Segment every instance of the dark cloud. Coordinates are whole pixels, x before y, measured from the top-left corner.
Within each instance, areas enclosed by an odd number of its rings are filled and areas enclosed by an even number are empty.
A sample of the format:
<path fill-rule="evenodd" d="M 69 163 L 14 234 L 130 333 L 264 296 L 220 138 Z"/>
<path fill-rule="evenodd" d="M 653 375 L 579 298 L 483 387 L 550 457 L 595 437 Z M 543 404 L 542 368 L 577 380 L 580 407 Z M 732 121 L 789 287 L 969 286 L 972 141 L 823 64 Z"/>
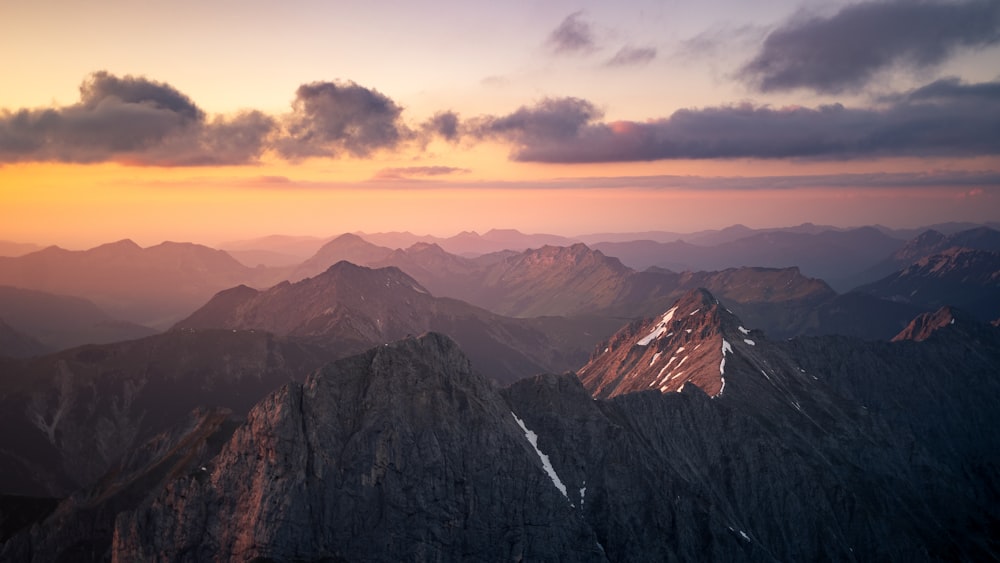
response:
<path fill-rule="evenodd" d="M 393 148 L 409 134 L 400 119 L 402 108 L 389 98 L 377 91 L 349 82 L 316 82 L 300 86 L 297 91 L 292 114 L 285 120 L 285 131 L 276 144 L 278 150 L 284 157 L 295 158 L 317 156 L 333 156 L 346 152 L 353 156 L 364 157 L 379 149 Z"/>
<path fill-rule="evenodd" d="M 87 162 L 114 161 L 139 165 L 243 164 L 257 159 L 273 126 L 271 119 L 254 111 L 231 119 L 219 118 L 208 121 L 203 111 L 187 97 L 169 85 L 134 76 L 118 77 L 98 71 L 83 82 L 80 103 L 64 107 L 0 112 L 0 162 L 32 161 Z"/>
<path fill-rule="evenodd" d="M 143 77 L 124 76 L 120 78 L 105 71 L 97 71 L 86 79 L 80 88 L 82 107 L 93 110 L 113 99 L 126 104 L 141 105 L 167 111 L 192 121 L 202 121 L 205 116 L 203 111 L 199 108 L 186 96 L 167 84 L 151 81 Z"/>
<path fill-rule="evenodd" d="M 523 146 L 531 146 L 551 143 L 572 142 L 580 138 L 582 131 L 588 123 L 601 117 L 602 113 L 590 102 L 579 98 L 544 99 L 533 107 L 523 106 L 509 115 L 500 117 L 486 117 L 471 121 L 469 132 L 476 137 L 502 138 Z"/>
<path fill-rule="evenodd" d="M 423 166 L 419 167 L 402 167 L 386 168 L 379 171 L 374 178 L 379 179 L 406 179 L 415 176 L 441 176 L 446 175 L 468 173 L 470 170 L 462 168 L 443 166 Z"/>
<path fill-rule="evenodd" d="M 747 104 L 678 111 L 668 118 L 643 122 L 598 122 L 599 115 L 589 102 L 576 99 L 546 100 L 534 108 L 522 108 L 508 116 L 481 120 L 481 131 L 508 140 L 514 147 L 512 156 L 515 160 L 566 163 L 726 158 L 788 158 L 845 159 L 890 156 L 971 156 L 1000 154 L 1000 83 L 965 85 L 955 81 L 941 81 L 901 96 L 884 107 L 852 109 L 838 104 L 813 108 L 774 108 Z"/>
<path fill-rule="evenodd" d="M 555 30 L 550 33 L 546 43 L 553 52 L 560 54 L 588 53 L 596 48 L 594 33 L 589 23 L 582 19 L 583 13 L 578 11 L 566 17 Z"/>
<path fill-rule="evenodd" d="M 0 112 L 0 162 L 35 161 L 75 162 L 79 163 L 113 161 L 131 164 L 160 166 L 212 164 L 240 164 L 256 161 L 274 124 L 271 119 L 257 112 L 242 114 L 230 119 L 218 118 L 208 121 L 204 112 L 187 97 L 169 85 L 134 76 L 117 77 L 102 71 L 89 76 L 80 88 L 80 102 L 71 106 Z"/>
<path fill-rule="evenodd" d="M 646 47 L 636 47 L 624 46 L 615 55 L 606 62 L 606 66 L 618 67 L 625 66 L 634 66 L 646 64 L 656 58 L 657 52 L 656 48 Z"/>
<path fill-rule="evenodd" d="M 458 114 L 450 111 L 436 113 L 431 119 L 426 122 L 422 128 L 426 133 L 439 136 L 449 141 L 456 141 L 459 137 L 459 128 L 460 122 Z"/>
<path fill-rule="evenodd" d="M 804 88 L 826 93 L 836 93 L 859 90 L 879 71 L 894 65 L 923 68 L 939 64 L 959 48 L 980 47 L 1000 42 L 1000 3 L 996 0 L 975 0 L 960 2 L 905 0 L 890 0 L 849 5 L 831 17 L 797 18 L 768 35 L 757 55 L 741 69 L 740 76 L 764 92 Z"/>

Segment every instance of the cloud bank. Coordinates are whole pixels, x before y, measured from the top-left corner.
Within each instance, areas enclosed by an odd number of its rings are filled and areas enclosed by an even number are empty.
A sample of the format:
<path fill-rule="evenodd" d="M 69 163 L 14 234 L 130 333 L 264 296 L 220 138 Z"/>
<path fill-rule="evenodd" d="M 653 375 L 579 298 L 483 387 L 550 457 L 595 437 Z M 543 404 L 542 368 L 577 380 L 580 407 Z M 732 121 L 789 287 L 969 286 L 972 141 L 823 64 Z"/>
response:
<path fill-rule="evenodd" d="M 451 111 L 443 111 L 412 127 L 404 123 L 402 106 L 384 94 L 352 82 L 314 82 L 298 87 L 290 113 L 274 116 L 251 110 L 227 116 L 208 116 L 190 98 L 167 84 L 140 77 L 118 77 L 98 71 L 81 85 L 79 103 L 61 107 L 0 112 L 0 162 L 55 161 L 73 163 L 110 162 L 149 166 L 240 165 L 256 163 L 265 155 L 294 161 L 305 158 L 368 158 L 381 151 L 423 150 L 432 138 L 469 144 L 487 140 L 508 144 L 511 160 L 550 163 L 587 163 L 690 159 L 806 159 L 839 160 L 888 157 L 970 157 L 1000 154 L 1000 81 L 968 84 L 954 78 L 941 79 L 914 90 L 880 98 L 872 107 L 847 107 L 837 104 L 814 107 L 776 107 L 746 103 L 676 111 L 667 117 L 642 121 L 605 121 L 602 109 L 589 100 L 573 97 L 547 98 L 504 115 L 486 115 L 463 119 Z"/>
<path fill-rule="evenodd" d="M 891 0 L 848 5 L 830 18 L 800 17 L 787 23 L 767 36 L 760 50 L 738 73 L 741 77 L 761 91 L 768 92 L 802 88 L 833 94 L 860 90 L 880 71 L 895 65 L 920 69 L 936 66 L 960 49 L 983 47 L 1000 43 L 1000 3 L 995 0 L 976 0 L 961 2 L 910 0 Z"/>
<path fill-rule="evenodd" d="M 838 104 L 810 108 L 800 107 L 775 108 L 748 104 L 681 110 L 666 118 L 641 122 L 629 121 L 599 122 L 600 114 L 590 102 L 574 98 L 545 100 L 533 107 L 523 107 L 509 115 L 479 121 L 477 134 L 502 138 L 513 145 L 513 160 L 554 163 L 582 163 L 693 159 L 736 158 L 776 159 L 781 158 L 842 159 L 911 156 L 969 156 L 990 155 L 1000 153 L 1000 82 L 965 85 L 954 79 L 945 79 L 897 97 L 881 108 L 848 108 Z"/>

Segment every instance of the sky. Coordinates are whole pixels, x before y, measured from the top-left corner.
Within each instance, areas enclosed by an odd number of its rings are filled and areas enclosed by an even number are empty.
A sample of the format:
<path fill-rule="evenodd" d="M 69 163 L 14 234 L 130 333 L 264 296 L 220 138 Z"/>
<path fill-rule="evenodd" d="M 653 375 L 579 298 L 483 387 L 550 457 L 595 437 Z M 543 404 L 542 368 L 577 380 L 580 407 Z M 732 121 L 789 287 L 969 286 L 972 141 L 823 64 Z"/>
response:
<path fill-rule="evenodd" d="M 212 244 L 273 234 L 328 236 L 344 232 L 407 231 L 441 236 L 500 228 L 571 236 L 596 232 L 693 231 L 737 224 L 766 227 L 813 223 L 913 227 L 947 221 L 1000 221 L 1000 3 L 996 0 L 758 0 L 517 1 L 501 2 L 458 1 L 182 0 L 0 0 L 0 240 L 83 248 L 128 237 L 145 246 L 172 239 Z"/>

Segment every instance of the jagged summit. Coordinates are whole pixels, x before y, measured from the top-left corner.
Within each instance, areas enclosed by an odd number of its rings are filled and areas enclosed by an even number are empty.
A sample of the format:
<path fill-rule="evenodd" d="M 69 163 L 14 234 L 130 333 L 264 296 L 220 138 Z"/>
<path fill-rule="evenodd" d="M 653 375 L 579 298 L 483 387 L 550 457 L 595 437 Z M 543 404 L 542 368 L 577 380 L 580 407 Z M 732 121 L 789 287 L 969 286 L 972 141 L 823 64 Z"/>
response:
<path fill-rule="evenodd" d="M 727 357 L 734 353 L 734 348 L 757 346 L 749 330 L 707 290 L 699 288 L 687 293 L 663 314 L 655 318 L 632 323 L 614 335 L 578 374 L 585 387 L 596 397 L 606 398 L 627 393 L 654 389 L 664 392 L 680 391 L 688 382 L 695 384 L 710 396 L 718 396 L 724 391 L 726 383 L 725 377 Z"/>
<path fill-rule="evenodd" d="M 936 311 L 922 314 L 913 319 L 904 329 L 891 340 L 895 342 L 909 340 L 920 342 L 929 338 L 934 334 L 943 329 L 960 323 L 966 326 L 981 323 L 970 315 L 959 309 L 949 306 L 944 306 Z"/>
<path fill-rule="evenodd" d="M 206 560 L 363 560 L 376 561 L 539 560 L 604 561 L 596 535 L 551 478 L 531 437 L 491 382 L 471 370 L 469 360 L 448 337 L 434 333 L 383 345 L 331 364 L 309 377 L 305 384 L 288 384 L 262 400 L 198 477 L 173 481 L 153 502 L 117 520 L 113 550 L 116 560 L 157 561 Z"/>

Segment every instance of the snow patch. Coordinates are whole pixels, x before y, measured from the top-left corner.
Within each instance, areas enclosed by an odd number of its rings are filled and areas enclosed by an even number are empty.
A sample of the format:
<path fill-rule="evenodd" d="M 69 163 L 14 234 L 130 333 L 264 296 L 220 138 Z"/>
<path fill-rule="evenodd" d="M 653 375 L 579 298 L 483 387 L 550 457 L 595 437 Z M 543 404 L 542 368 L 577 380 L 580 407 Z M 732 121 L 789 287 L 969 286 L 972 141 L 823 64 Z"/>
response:
<path fill-rule="evenodd" d="M 738 328 L 740 332 L 741 332 L 745 335 L 748 335 L 750 331 L 742 326 L 739 326 Z"/>
<path fill-rule="evenodd" d="M 660 357 L 661 356 L 661 352 L 656 352 L 650 362 L 650 366 L 651 368 Z"/>
<path fill-rule="evenodd" d="M 689 316 L 692 316 L 696 314 L 700 311 L 700 308 L 693 311 L 694 312 L 689 313 Z"/>
<path fill-rule="evenodd" d="M 543 464 L 543 468 L 553 483 L 562 494 L 568 499 L 567 489 L 558 476 L 553 467 L 548 456 L 541 451 L 537 445 L 537 434 L 527 428 L 523 421 L 516 416 L 512 411 L 511 413 L 514 419 L 524 432 L 525 436 L 536 452 Z"/>
<path fill-rule="evenodd" d="M 744 339 L 744 342 L 749 345 L 751 346 L 755 346 L 755 342 L 753 340 L 749 339 Z"/>
<path fill-rule="evenodd" d="M 733 353 L 733 349 L 729 342 L 723 339 L 722 344 L 722 358 L 720 364 L 720 370 L 721 386 L 718 394 L 715 395 L 716 397 L 722 394 L 725 386 L 725 382 L 724 373 L 726 358 L 725 357 L 726 352 Z"/>
<path fill-rule="evenodd" d="M 666 312 L 659 323 L 657 324 L 649 334 L 637 342 L 637 345 L 642 346 L 647 346 L 654 340 L 662 336 L 667 330 L 667 325 L 672 319 L 677 307 L 675 306 Z"/>
<path fill-rule="evenodd" d="M 956 319 L 952 318 L 949 323 L 950 324 L 952 325 L 955 324 L 955 320 Z"/>

